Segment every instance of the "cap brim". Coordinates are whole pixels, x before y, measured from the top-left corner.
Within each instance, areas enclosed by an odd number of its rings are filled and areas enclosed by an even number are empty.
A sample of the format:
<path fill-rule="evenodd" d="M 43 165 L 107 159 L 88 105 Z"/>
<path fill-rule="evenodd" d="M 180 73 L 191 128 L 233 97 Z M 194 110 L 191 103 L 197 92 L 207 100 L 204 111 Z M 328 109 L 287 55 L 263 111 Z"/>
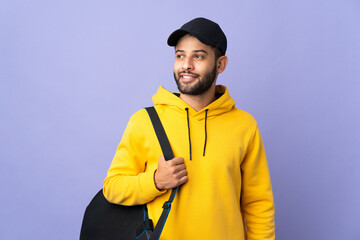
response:
<path fill-rule="evenodd" d="M 167 41 L 168 45 L 171 46 L 176 46 L 177 43 L 180 38 L 189 33 L 190 32 L 181 29 L 177 29 L 179 30 L 174 31 L 169 37 Z"/>

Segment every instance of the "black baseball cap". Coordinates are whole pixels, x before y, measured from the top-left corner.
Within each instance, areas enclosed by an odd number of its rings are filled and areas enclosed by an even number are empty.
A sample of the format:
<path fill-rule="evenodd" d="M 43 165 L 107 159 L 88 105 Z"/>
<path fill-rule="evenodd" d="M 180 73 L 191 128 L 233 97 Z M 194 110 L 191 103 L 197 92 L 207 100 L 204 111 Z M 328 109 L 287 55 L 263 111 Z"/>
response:
<path fill-rule="evenodd" d="M 179 29 L 173 32 L 169 37 L 167 42 L 169 46 L 175 46 L 180 38 L 187 34 L 190 34 L 196 37 L 200 41 L 204 44 L 219 48 L 225 56 L 227 45 L 227 41 L 226 37 L 224 33 L 218 24 L 208 19 L 200 17 L 201 18 L 196 18 L 186 23 Z"/>

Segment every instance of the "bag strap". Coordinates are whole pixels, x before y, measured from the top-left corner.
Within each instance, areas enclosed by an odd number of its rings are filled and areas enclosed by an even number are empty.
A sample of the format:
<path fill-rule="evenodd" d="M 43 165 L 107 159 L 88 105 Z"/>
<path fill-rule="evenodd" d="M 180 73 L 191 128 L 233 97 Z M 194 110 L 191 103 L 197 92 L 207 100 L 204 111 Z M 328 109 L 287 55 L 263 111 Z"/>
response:
<path fill-rule="evenodd" d="M 159 142 L 166 161 L 170 160 L 174 158 L 174 155 L 162 124 L 156 111 L 154 107 L 148 107 L 144 109 L 146 109 L 148 113 L 152 123 Z M 172 191 L 168 201 L 165 202 L 163 206 L 163 211 L 153 232 L 151 235 L 150 240 L 158 240 L 164 227 L 166 221 L 169 213 L 171 209 L 171 203 L 172 203 L 179 188 L 180 187 L 175 187 L 177 188 L 172 189 Z"/>
<path fill-rule="evenodd" d="M 159 142 L 166 161 L 173 159 L 174 157 L 170 144 L 162 124 L 156 111 L 154 107 L 148 107 L 144 109 L 146 109 L 148 113 L 152 123 Z"/>

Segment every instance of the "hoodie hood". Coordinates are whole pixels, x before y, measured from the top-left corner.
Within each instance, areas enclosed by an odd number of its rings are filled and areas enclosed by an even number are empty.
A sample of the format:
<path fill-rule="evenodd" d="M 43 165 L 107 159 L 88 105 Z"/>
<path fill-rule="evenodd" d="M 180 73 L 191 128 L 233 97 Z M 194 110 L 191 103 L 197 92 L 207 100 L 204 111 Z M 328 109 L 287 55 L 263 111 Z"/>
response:
<path fill-rule="evenodd" d="M 214 116 L 222 114 L 227 112 L 231 110 L 235 107 L 235 102 L 229 93 L 227 88 L 222 85 L 217 85 L 215 90 L 217 99 L 198 112 L 196 111 L 179 97 L 179 93 L 173 93 L 160 86 L 157 92 L 152 98 L 154 105 L 165 105 L 173 109 L 177 112 L 186 117 L 186 109 L 188 109 L 188 113 L 190 118 L 196 119 L 200 121 L 205 118 L 205 111 L 207 110 L 207 118 Z"/>
<path fill-rule="evenodd" d="M 226 87 L 222 85 L 217 85 L 215 89 L 216 100 L 211 103 L 204 108 L 199 111 L 196 111 L 178 96 L 181 94 L 177 93 L 173 93 L 169 91 L 162 87 L 159 87 L 158 92 L 152 97 L 155 106 L 161 106 L 165 107 L 170 108 L 176 113 L 178 118 L 186 118 L 188 129 L 189 153 L 189 157 L 192 161 L 192 150 L 190 122 L 194 120 L 200 121 L 204 121 L 204 135 L 203 156 L 205 156 L 207 141 L 207 119 L 211 119 L 213 117 L 227 112 L 231 110 L 235 107 L 235 102 L 229 93 Z"/>

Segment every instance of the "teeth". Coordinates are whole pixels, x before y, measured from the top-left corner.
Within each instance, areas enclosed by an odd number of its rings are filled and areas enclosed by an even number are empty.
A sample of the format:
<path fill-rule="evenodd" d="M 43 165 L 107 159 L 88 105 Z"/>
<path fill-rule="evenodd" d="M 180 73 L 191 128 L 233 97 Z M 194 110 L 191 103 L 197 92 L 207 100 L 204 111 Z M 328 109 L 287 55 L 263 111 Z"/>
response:
<path fill-rule="evenodd" d="M 192 76 L 183 76 L 183 78 L 187 79 L 194 78 Z"/>

